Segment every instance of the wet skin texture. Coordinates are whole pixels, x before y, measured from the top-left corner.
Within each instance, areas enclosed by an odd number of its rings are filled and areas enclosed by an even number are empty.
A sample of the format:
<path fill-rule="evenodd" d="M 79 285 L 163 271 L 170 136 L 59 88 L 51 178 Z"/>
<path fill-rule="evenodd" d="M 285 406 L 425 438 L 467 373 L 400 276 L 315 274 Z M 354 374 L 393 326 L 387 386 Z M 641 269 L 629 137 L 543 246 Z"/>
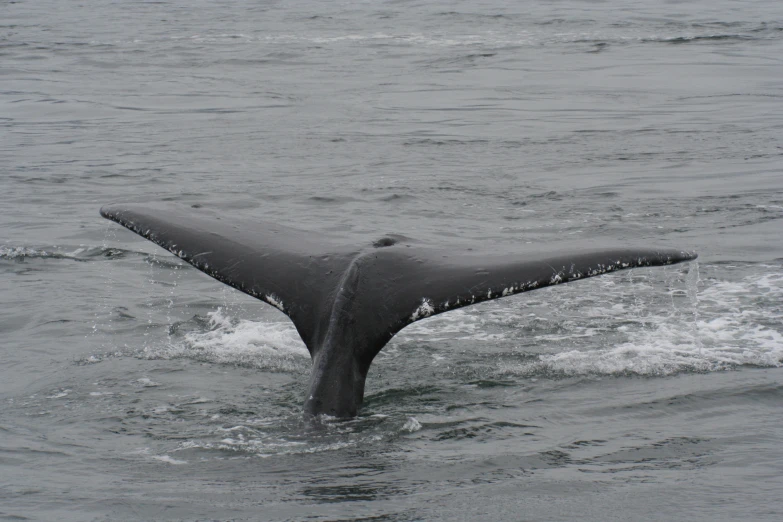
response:
<path fill-rule="evenodd" d="M 404 236 L 388 235 L 357 246 L 328 241 L 321 235 L 269 223 L 233 219 L 212 215 L 201 209 L 180 209 L 169 206 L 114 205 L 101 208 L 101 215 L 158 244 L 210 276 L 280 309 L 293 321 L 314 362 L 304 406 L 306 416 L 324 414 L 340 418 L 356 417 L 362 404 L 366 377 L 372 360 L 398 331 L 417 320 L 475 303 L 633 267 L 666 265 L 695 259 L 696 253 L 671 249 L 597 247 L 576 242 L 533 247 L 527 252 L 495 254 L 496 246 L 486 246 L 487 255 L 421 245 Z"/>

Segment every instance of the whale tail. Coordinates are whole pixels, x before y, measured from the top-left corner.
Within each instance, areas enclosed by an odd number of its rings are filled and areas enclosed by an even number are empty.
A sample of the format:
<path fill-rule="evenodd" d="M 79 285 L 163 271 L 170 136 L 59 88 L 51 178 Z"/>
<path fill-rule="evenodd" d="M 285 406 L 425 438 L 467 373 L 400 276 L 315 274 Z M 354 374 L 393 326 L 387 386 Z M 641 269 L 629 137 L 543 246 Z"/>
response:
<path fill-rule="evenodd" d="M 576 243 L 532 248 L 527 252 L 500 255 L 442 250 L 420 245 L 401 236 L 387 236 L 365 245 L 349 245 L 328 241 L 321 235 L 269 223 L 229 220 L 153 206 L 122 205 L 102 207 L 101 214 L 159 245 L 211 277 L 278 308 L 291 319 L 313 358 L 314 366 L 305 410 L 312 414 L 325 413 L 341 417 L 355 415 L 361 405 L 366 375 L 373 358 L 396 333 L 411 323 L 439 313 L 489 300 L 633 267 L 667 265 L 697 258 L 695 253 L 673 249 L 627 248 L 596 248 Z"/>

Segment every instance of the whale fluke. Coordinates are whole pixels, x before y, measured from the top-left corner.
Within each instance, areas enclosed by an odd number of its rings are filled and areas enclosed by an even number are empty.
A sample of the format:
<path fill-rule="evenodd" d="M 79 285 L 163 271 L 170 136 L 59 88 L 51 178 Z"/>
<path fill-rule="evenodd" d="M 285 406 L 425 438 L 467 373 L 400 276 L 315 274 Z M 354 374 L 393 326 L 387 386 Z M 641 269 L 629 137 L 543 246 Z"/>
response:
<path fill-rule="evenodd" d="M 398 235 L 387 235 L 358 246 L 326 240 L 322 235 L 268 223 L 207 216 L 203 211 L 179 211 L 171 208 L 137 205 L 103 206 L 101 215 L 156 243 L 212 277 L 282 310 L 293 322 L 314 360 L 304 412 L 348 418 L 357 414 L 362 402 L 366 376 L 372 360 L 392 337 L 404 327 L 420 319 L 476 303 L 628 268 L 664 265 L 695 259 L 696 253 L 673 249 L 631 248 L 596 248 L 577 243 L 532 248 L 517 254 L 498 254 L 435 249 Z"/>

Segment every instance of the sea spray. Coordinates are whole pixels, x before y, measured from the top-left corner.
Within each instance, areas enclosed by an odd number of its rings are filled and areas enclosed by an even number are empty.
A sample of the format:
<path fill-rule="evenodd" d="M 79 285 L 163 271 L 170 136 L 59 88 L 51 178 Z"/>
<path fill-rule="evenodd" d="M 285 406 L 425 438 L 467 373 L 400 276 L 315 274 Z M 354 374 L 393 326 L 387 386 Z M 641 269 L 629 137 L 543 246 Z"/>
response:
<path fill-rule="evenodd" d="M 693 319 L 692 324 L 692 330 L 694 342 L 700 356 L 702 355 L 702 344 L 699 332 L 698 288 L 700 280 L 699 273 L 699 266 L 698 261 L 693 260 L 689 265 L 689 269 L 686 278 L 686 282 L 687 292 L 691 307 Z"/>

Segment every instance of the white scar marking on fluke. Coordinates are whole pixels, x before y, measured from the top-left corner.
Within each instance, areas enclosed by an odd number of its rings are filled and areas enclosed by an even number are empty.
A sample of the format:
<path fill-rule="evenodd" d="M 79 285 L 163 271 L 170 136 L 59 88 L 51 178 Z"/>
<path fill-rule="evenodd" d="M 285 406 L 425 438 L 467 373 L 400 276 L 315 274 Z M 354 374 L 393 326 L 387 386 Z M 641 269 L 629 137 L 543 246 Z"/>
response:
<path fill-rule="evenodd" d="M 275 307 L 284 312 L 284 307 L 282 301 L 273 294 L 267 294 L 263 297 L 265 301 Z"/>
<path fill-rule="evenodd" d="M 415 321 L 422 318 L 428 317 L 434 313 L 434 309 L 431 303 L 427 298 L 423 298 L 422 303 L 414 312 L 411 316 L 411 320 Z"/>

